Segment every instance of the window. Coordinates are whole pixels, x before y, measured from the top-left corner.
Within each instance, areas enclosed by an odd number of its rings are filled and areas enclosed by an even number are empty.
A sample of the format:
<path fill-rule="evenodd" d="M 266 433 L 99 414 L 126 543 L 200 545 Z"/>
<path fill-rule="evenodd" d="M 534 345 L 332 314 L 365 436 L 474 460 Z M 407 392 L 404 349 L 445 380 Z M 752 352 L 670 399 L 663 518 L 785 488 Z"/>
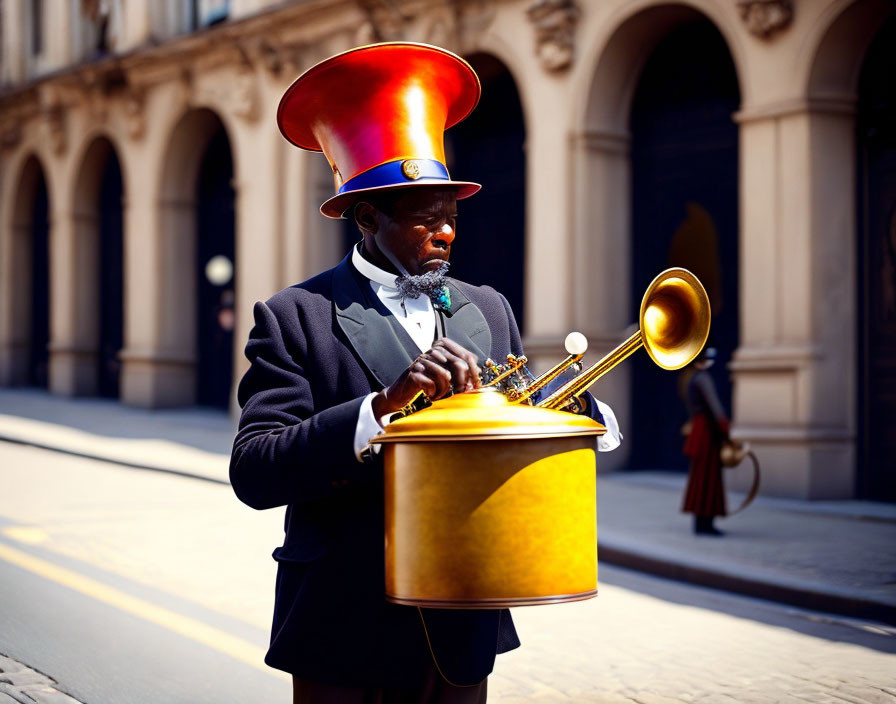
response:
<path fill-rule="evenodd" d="M 229 0 L 199 0 L 199 18 L 201 26 L 209 26 L 226 20 L 229 14 Z"/>
<path fill-rule="evenodd" d="M 43 52 L 43 0 L 31 0 L 31 51 L 32 55 L 37 56 Z"/>

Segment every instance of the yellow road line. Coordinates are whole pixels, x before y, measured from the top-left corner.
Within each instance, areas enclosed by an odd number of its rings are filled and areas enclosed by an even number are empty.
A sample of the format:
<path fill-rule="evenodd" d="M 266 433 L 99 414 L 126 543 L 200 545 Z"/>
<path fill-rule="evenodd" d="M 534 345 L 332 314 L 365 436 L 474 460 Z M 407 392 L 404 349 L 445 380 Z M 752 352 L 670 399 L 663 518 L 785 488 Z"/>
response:
<path fill-rule="evenodd" d="M 124 592 L 68 569 L 56 565 L 6 545 L 0 542 L 0 558 L 38 575 L 181 635 L 272 675 L 278 676 L 283 674 L 266 666 L 263 661 L 265 650 L 231 634 Z"/>
<path fill-rule="evenodd" d="M 46 532 L 39 528 L 28 526 L 13 526 L 2 529 L 2 533 L 8 537 L 23 543 L 35 545 L 47 540 L 49 536 Z"/>

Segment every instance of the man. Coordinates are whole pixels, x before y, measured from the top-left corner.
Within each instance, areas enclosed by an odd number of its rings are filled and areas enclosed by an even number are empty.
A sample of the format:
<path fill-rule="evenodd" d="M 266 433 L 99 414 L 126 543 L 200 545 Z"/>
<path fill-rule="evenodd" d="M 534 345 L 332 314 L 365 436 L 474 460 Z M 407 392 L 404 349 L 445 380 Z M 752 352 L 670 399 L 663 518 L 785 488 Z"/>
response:
<path fill-rule="evenodd" d="M 286 138 L 301 147 L 324 150 L 340 188 L 320 209 L 329 217 L 352 216 L 364 239 L 338 266 L 255 305 L 255 323 L 245 352 L 252 365 L 238 388 L 242 415 L 231 459 L 231 481 L 239 498 L 256 509 L 287 505 L 285 543 L 273 553 L 278 562 L 277 593 L 268 665 L 293 673 L 296 702 L 484 702 L 495 655 L 520 645 L 508 610 L 423 610 L 386 603 L 384 595 L 382 462 L 369 444 L 388 417 L 423 391 L 431 400 L 479 387 L 479 360 L 522 354 L 519 330 L 505 298 L 491 288 L 468 285 L 444 276 L 455 235 L 456 199 L 474 194 L 479 185 L 451 180 L 444 166 L 443 129 L 466 117 L 479 98 L 479 82 L 469 65 L 447 51 L 422 45 L 384 43 L 338 55 L 310 69 L 285 93 L 277 119 Z M 589 411 L 598 418 L 597 404 L 589 397 Z"/>

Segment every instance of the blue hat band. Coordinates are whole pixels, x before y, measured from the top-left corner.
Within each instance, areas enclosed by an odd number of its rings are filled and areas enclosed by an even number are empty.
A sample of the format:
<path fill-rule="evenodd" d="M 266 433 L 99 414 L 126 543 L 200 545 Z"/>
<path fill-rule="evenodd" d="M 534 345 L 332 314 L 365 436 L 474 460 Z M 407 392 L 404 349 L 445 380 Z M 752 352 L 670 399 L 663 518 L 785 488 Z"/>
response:
<path fill-rule="evenodd" d="M 348 180 L 336 192 L 340 194 L 358 190 L 400 185 L 409 185 L 420 180 L 450 180 L 447 168 L 441 162 L 431 159 L 408 159 L 388 162 L 368 170 Z"/>

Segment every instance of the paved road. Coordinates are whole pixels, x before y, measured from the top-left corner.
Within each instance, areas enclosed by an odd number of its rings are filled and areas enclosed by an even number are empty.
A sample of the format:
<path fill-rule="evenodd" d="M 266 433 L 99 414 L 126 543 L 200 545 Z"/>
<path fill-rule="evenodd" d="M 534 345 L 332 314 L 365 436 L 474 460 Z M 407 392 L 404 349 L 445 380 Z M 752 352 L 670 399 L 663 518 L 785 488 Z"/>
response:
<path fill-rule="evenodd" d="M 282 511 L 255 512 L 238 504 L 228 487 L 186 478 L 126 468 L 0 442 L 0 651 L 53 677 L 62 689 L 88 704 L 140 702 L 288 702 L 289 682 L 261 663 L 271 611 L 274 564 L 268 555 L 281 538 Z M 838 619 L 652 578 L 601 565 L 601 596 L 582 603 L 515 610 L 524 648 L 500 657 L 490 684 L 491 702 L 749 702 L 896 702 L 896 629 Z"/>
<path fill-rule="evenodd" d="M 0 652 L 47 674 L 78 699 L 93 704 L 287 701 L 291 689 L 287 679 L 261 662 L 268 637 L 275 570 L 269 554 L 282 532 L 282 515 L 255 512 L 239 504 L 228 487 L 181 477 L 129 469 L 21 446 L 0 443 Z"/>

